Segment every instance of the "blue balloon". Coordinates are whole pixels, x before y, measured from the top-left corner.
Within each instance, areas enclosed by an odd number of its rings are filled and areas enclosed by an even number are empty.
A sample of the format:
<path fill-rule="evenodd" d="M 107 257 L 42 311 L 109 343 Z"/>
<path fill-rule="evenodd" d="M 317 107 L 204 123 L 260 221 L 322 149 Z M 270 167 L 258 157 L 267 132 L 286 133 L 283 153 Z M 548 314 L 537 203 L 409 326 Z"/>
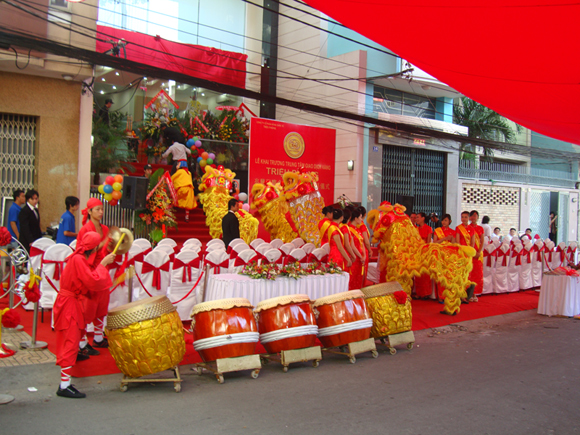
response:
<path fill-rule="evenodd" d="M 200 140 L 196 140 L 198 141 L 195 141 L 195 146 L 198 148 L 202 146 L 202 142 Z"/>
<path fill-rule="evenodd" d="M 194 147 L 195 141 L 192 139 L 188 139 L 186 143 L 186 146 L 189 148 L 191 148 L 193 145 Z"/>
<path fill-rule="evenodd" d="M 107 194 L 108 194 L 112 193 L 114 189 L 113 188 L 111 185 L 105 184 L 103 188 L 103 191 Z"/>
<path fill-rule="evenodd" d="M 198 164 L 202 159 L 203 161 L 202 157 L 198 157 L 197 160 Z"/>

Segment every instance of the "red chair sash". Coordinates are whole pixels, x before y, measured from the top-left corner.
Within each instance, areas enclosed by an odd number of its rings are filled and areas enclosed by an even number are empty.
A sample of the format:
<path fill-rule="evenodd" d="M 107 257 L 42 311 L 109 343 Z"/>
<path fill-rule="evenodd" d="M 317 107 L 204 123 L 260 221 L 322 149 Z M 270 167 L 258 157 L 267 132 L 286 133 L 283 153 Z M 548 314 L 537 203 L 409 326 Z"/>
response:
<path fill-rule="evenodd" d="M 512 258 L 515 258 L 516 260 L 515 266 L 520 266 L 521 264 L 521 257 L 523 253 L 523 248 L 522 251 L 518 252 L 514 249 L 512 252 Z"/>
<path fill-rule="evenodd" d="M 559 246 L 558 246 L 556 250 L 560 255 L 560 259 L 561 263 L 563 263 L 565 258 L 566 252 L 567 251 Z"/>
<path fill-rule="evenodd" d="M 200 259 L 201 258 L 197 257 L 185 264 L 182 260 L 176 259 L 173 264 L 174 271 L 180 268 L 183 268 L 182 277 L 182 283 L 188 282 L 192 282 L 192 268 L 199 269 L 200 265 Z"/>
<path fill-rule="evenodd" d="M 55 269 L 53 275 L 53 280 L 58 281 L 59 281 L 62 274 L 65 261 L 49 260 L 43 260 L 43 264 L 53 264 L 55 265 Z"/>
<path fill-rule="evenodd" d="M 143 252 L 136 254 L 134 257 L 127 261 L 127 266 L 135 265 L 136 262 L 143 262 L 145 254 L 145 252 Z"/>
<path fill-rule="evenodd" d="M 502 267 L 507 267 L 507 260 L 510 255 L 510 251 L 504 252 L 503 250 L 499 249 L 497 251 L 497 258 L 503 257 L 502 260 L 502 264 L 501 262 Z"/>
<path fill-rule="evenodd" d="M 520 255 L 523 256 L 525 255 L 527 260 L 527 263 L 530 264 L 531 262 L 531 254 L 533 251 L 533 247 L 529 250 L 528 250 L 525 248 L 522 250 Z"/>
<path fill-rule="evenodd" d="M 483 252 L 483 253 L 484 258 L 487 258 L 486 265 L 488 267 L 492 267 L 492 261 L 491 261 L 494 256 L 496 256 L 496 250 L 490 252 L 484 249 Z"/>
<path fill-rule="evenodd" d="M 230 267 L 229 266 L 229 258 L 226 259 L 220 263 L 214 263 L 206 258 L 205 263 L 211 267 L 214 268 L 214 273 L 219 273 L 221 267 L 226 268 Z"/>
<path fill-rule="evenodd" d="M 153 279 L 152 284 L 157 290 L 161 290 L 161 271 L 169 272 L 170 268 L 170 264 L 171 263 L 167 262 L 158 267 L 154 266 L 150 263 L 144 260 L 142 268 L 142 274 L 147 274 L 145 273 L 153 272 Z"/>
<path fill-rule="evenodd" d="M 234 266 L 236 267 L 240 266 L 244 266 L 248 264 L 249 262 L 258 260 L 256 256 L 254 256 L 248 260 L 247 261 L 242 258 L 238 256 L 238 257 L 235 258 L 234 262 Z"/>
<path fill-rule="evenodd" d="M 46 252 L 33 246 L 30 246 L 30 251 L 29 255 L 32 259 L 32 257 L 41 256 Z"/>

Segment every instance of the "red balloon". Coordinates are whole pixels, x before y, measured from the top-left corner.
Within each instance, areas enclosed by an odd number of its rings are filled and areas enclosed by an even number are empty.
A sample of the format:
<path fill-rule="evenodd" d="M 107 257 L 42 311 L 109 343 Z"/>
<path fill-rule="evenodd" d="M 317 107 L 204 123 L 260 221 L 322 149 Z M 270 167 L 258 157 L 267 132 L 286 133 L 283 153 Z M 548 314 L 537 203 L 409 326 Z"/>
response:
<path fill-rule="evenodd" d="M 239 196 L 237 193 L 233 195 L 233 198 L 239 200 Z"/>
<path fill-rule="evenodd" d="M 209 165 L 213 168 L 216 168 L 216 165 L 214 164 Z"/>
<path fill-rule="evenodd" d="M 118 200 L 116 199 L 111 199 L 113 200 L 109 201 L 109 205 L 114 206 L 116 206 L 118 204 Z"/>
<path fill-rule="evenodd" d="M 116 181 L 115 180 L 113 176 L 107 176 L 105 180 L 105 184 L 113 185 L 112 184 Z"/>

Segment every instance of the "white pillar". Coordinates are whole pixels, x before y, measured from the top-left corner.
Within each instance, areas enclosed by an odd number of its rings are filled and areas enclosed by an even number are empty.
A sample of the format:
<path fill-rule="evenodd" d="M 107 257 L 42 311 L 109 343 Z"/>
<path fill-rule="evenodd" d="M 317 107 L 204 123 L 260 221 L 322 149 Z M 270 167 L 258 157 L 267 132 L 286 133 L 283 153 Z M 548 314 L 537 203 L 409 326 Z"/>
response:
<path fill-rule="evenodd" d="M 78 157 L 77 195 L 80 200 L 80 210 L 84 209 L 89 198 L 91 181 L 91 169 L 92 129 L 93 101 L 93 95 L 88 91 L 81 95 L 80 102 L 79 144 Z M 80 211 L 76 217 L 77 230 L 81 225 L 81 215 Z M 86 78 L 85 83 L 89 84 L 91 80 Z"/>

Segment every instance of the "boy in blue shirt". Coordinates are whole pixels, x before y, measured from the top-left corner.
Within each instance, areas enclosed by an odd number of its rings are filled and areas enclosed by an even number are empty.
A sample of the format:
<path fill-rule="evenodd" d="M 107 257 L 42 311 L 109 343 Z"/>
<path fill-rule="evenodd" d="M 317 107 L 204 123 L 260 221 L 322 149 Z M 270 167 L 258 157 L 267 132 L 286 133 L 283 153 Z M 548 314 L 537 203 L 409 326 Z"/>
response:
<path fill-rule="evenodd" d="M 18 216 L 21 210 L 22 206 L 26 203 L 26 199 L 24 191 L 20 189 L 16 189 L 13 194 L 14 201 L 9 209 L 8 216 L 8 230 L 13 237 L 18 241 L 20 230 L 20 224 Z"/>
<path fill-rule="evenodd" d="M 68 245 L 77 238 L 76 225 L 74 213 L 78 210 L 80 201 L 77 197 L 69 196 L 65 200 L 67 210 L 61 217 L 57 234 L 56 242 Z"/>

